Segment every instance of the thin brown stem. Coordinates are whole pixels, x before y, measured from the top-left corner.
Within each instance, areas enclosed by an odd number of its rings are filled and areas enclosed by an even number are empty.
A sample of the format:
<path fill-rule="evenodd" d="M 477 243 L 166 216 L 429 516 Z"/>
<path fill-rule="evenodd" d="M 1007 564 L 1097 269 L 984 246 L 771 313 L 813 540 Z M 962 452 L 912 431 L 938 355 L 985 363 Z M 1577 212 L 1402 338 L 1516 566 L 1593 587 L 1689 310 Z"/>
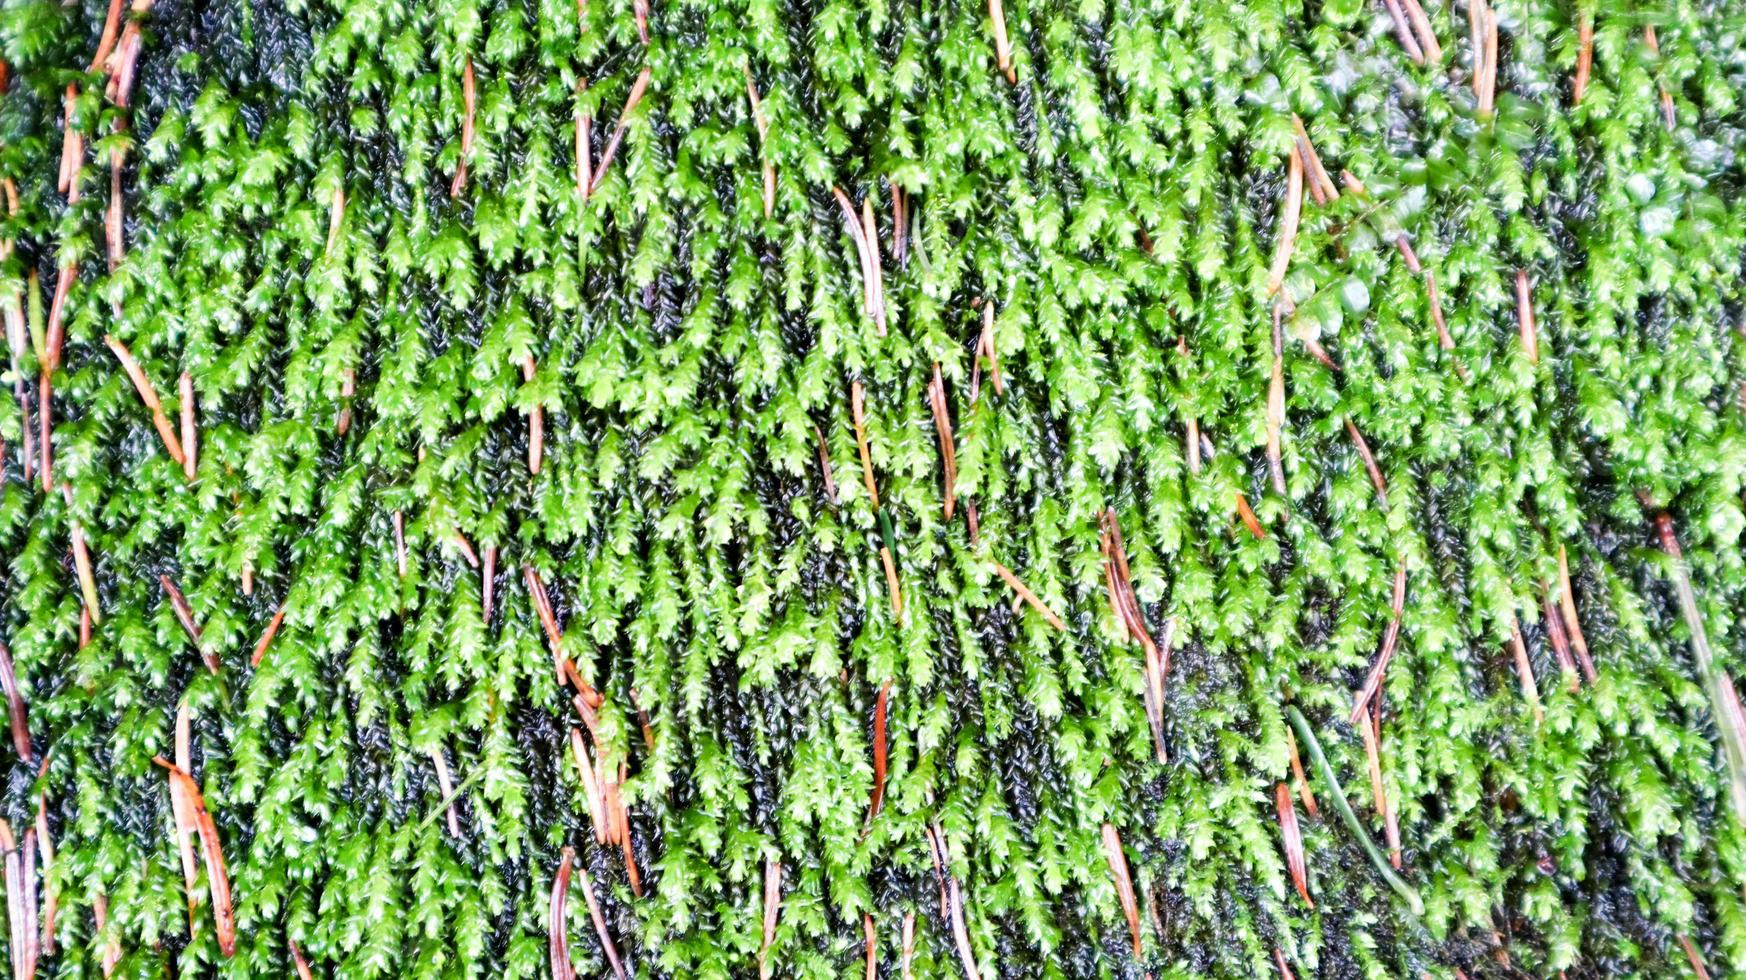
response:
<path fill-rule="evenodd" d="M 1054 629 L 1065 632 L 1066 628 L 1065 623 L 1024 584 L 1014 573 L 998 562 L 990 560 L 990 565 L 999 577 L 1026 603 L 1039 613 Z"/>
<path fill-rule="evenodd" d="M 1309 892 L 1307 877 L 1307 869 L 1302 838 L 1291 793 L 1286 784 L 1281 782 L 1275 785 L 1275 797 L 1276 813 L 1281 833 L 1287 866 L 1295 888 L 1308 907 L 1313 910 L 1316 906 Z"/>
<path fill-rule="evenodd" d="M 471 55 L 466 55 L 464 62 L 462 81 L 463 117 L 461 124 L 460 152 L 450 190 L 451 198 L 458 198 L 467 185 L 469 163 L 473 153 L 475 133 L 475 121 L 477 104 L 475 76 Z"/>
<path fill-rule="evenodd" d="M 111 336 L 105 335 L 104 342 L 114 354 L 133 384 L 142 401 L 151 413 L 154 425 L 168 453 L 178 465 L 186 467 L 186 458 L 183 448 L 162 407 L 155 389 L 125 344 Z"/>
<path fill-rule="evenodd" d="M 588 191 L 590 197 L 597 193 L 600 185 L 607 175 L 628 127 L 631 115 L 647 91 L 652 75 L 651 68 L 644 67 L 634 82 L 616 124 L 593 175 Z"/>
<path fill-rule="evenodd" d="M 1117 828 L 1111 823 L 1105 822 L 1102 826 L 1102 837 L 1105 854 L 1130 933 L 1133 955 L 1137 959 L 1143 956 L 1142 937 L 1135 890 L 1132 881 L 1127 860 Z"/>
<path fill-rule="evenodd" d="M 251 656 L 250 664 L 251 668 L 257 668 L 264 658 L 280 627 L 287 611 L 288 603 L 281 603 L 270 620 L 266 629 L 257 643 Z"/>

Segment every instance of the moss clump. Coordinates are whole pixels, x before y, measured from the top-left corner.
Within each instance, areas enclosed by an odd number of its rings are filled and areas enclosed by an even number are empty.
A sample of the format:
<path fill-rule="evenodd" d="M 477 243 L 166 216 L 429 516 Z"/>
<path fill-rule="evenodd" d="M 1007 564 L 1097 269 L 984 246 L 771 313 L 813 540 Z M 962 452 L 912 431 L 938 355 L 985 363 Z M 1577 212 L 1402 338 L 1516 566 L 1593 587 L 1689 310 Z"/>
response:
<path fill-rule="evenodd" d="M 629 975 L 837 977 L 862 971 L 868 937 L 885 975 L 1012 977 L 1366 976 L 1655 975 L 1746 970 L 1746 835 L 1733 809 L 1746 587 L 1741 279 L 1746 243 L 1746 18 L 1736 5 L 1513 2 L 958 3 L 257 0 L 15 1 L 0 11 L 1 300 L 11 353 L 0 411 L 0 639 L 10 652 L 16 736 L 4 757 L 14 975 L 262 975 L 500 977 L 606 973 L 605 933 Z M 233 897 L 235 956 L 219 928 L 219 849 Z M 568 941 L 553 970 L 551 908 Z M 571 847 L 575 893 L 553 883 Z"/>

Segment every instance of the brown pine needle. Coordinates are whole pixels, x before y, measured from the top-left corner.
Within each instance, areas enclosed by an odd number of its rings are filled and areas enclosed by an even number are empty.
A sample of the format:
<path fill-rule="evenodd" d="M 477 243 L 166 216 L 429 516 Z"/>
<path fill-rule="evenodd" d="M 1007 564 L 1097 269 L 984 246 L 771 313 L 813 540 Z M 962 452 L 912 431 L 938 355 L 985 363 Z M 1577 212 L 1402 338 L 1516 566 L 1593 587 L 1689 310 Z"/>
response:
<path fill-rule="evenodd" d="M 310 967 L 295 940 L 288 940 L 289 949 L 292 955 L 294 964 L 299 980 L 314 980 Z"/>
<path fill-rule="evenodd" d="M 827 502 L 833 507 L 838 506 L 837 492 L 827 444 L 821 428 L 815 423 L 814 427 L 818 456 L 823 487 Z"/>
<path fill-rule="evenodd" d="M 182 372 L 179 381 L 181 441 L 185 453 L 183 464 L 184 475 L 190 482 L 196 478 L 198 444 L 195 395 L 191 374 Z"/>
<path fill-rule="evenodd" d="M 1686 562 L 1669 514 L 1663 511 L 1656 514 L 1656 527 L 1661 546 L 1672 560 L 1671 573 L 1682 615 L 1687 627 L 1698 678 L 1711 698 L 1713 717 L 1728 768 L 1731 805 L 1737 821 L 1746 824 L 1746 717 L 1732 679 L 1723 667 L 1715 663 Z"/>
<path fill-rule="evenodd" d="M 1366 714 L 1372 701 L 1377 698 L 1388 663 L 1397 645 L 1403 612 L 1406 586 L 1406 562 L 1404 558 L 1398 564 L 1391 597 L 1391 619 L 1385 631 L 1377 657 L 1358 694 L 1348 720 L 1356 726 Z"/>
<path fill-rule="evenodd" d="M 588 85 L 586 78 L 579 78 L 576 87 L 577 108 L 573 115 L 575 171 L 575 187 L 578 198 L 587 201 L 592 183 L 592 162 L 591 137 L 592 115 L 583 111 L 581 102 Z"/>
<path fill-rule="evenodd" d="M 1277 817 L 1281 832 L 1288 870 L 1296 890 L 1309 908 L 1314 909 L 1315 904 L 1309 893 L 1307 878 L 1307 869 L 1302 838 L 1291 793 L 1287 785 L 1280 781 L 1275 788 L 1275 801 Z"/>
<path fill-rule="evenodd" d="M 767 857 L 765 865 L 763 903 L 762 940 L 758 958 L 760 980 L 770 980 L 773 970 L 769 957 L 780 915 L 783 865 L 773 857 Z"/>
<path fill-rule="evenodd" d="M 877 980 L 878 973 L 877 964 L 877 938 L 875 924 L 870 913 L 863 913 L 863 927 L 865 959 L 865 980 Z"/>
<path fill-rule="evenodd" d="M 1517 302 L 1517 315 L 1521 345 L 1531 363 L 1539 363 L 1539 349 L 1536 320 L 1532 304 L 1531 285 L 1526 269 L 1517 269 L 1515 283 Z"/>
<path fill-rule="evenodd" d="M 481 589 L 482 593 L 481 600 L 483 621 L 488 627 L 493 616 L 494 582 L 496 573 L 497 549 L 496 545 L 487 545 L 484 549 Z"/>
<path fill-rule="evenodd" d="M 337 246 L 341 232 L 346 205 L 346 196 L 343 186 L 335 185 L 330 198 L 329 228 L 325 246 L 325 253 L 331 255 Z"/>
<path fill-rule="evenodd" d="M 154 425 L 171 458 L 180 466 L 186 466 L 186 459 L 182 446 L 163 409 L 153 386 L 125 344 L 107 334 L 103 340 L 116 357 L 152 416 Z"/>
<path fill-rule="evenodd" d="M 1292 119 L 1302 166 L 1303 164 L 1319 205 L 1339 198 L 1339 191 L 1327 172 L 1314 146 L 1300 117 L 1294 113 Z"/>
<path fill-rule="evenodd" d="M 0 683 L 7 701 L 10 730 L 15 749 L 21 760 L 30 761 L 34 755 L 28 723 L 27 709 L 19 686 L 10 652 L 4 643 L 0 643 Z"/>
<path fill-rule="evenodd" d="M 570 741 L 573 757 L 588 805 L 597 843 L 606 843 L 607 836 L 606 821 L 602 806 L 603 796 L 593 763 L 590 758 L 580 730 L 572 726 L 570 733 Z"/>
<path fill-rule="evenodd" d="M 1398 0 L 1382 0 L 1394 26 L 1397 37 L 1404 49 L 1415 64 L 1424 65 L 1426 57 L 1415 35 L 1409 26 L 1406 15 Z"/>
<path fill-rule="evenodd" d="M 1054 629 L 1065 632 L 1066 627 L 1063 621 L 1046 605 L 1011 571 L 997 561 L 990 560 L 990 564 L 995 572 L 1013 589 L 1017 596 L 1039 613 Z"/>
<path fill-rule="evenodd" d="M 439 747 L 431 749 L 430 756 L 437 778 L 441 799 L 450 800 L 456 795 L 450 772 L 443 749 Z M 452 802 L 446 809 L 446 820 L 450 835 L 458 839 L 461 835 L 457 811 Z"/>
<path fill-rule="evenodd" d="M 889 548 L 881 546 L 879 550 L 879 554 L 886 579 L 891 606 L 894 618 L 901 622 L 903 613 L 903 603 L 900 583 L 895 566 L 893 557 Z"/>
<path fill-rule="evenodd" d="M 1675 109 L 1672 94 L 1663 82 L 1659 84 L 1660 94 L 1660 100 L 1665 128 L 1671 132 L 1675 129 Z M 1645 43 L 1653 57 L 1659 61 L 1661 53 L 1657 34 L 1654 25 L 1645 25 L 1644 34 Z"/>
<path fill-rule="evenodd" d="M 268 626 L 257 643 L 252 654 L 250 662 L 251 669 L 259 666 L 278 631 L 284 619 L 287 609 L 287 603 L 281 603 L 269 622 Z"/>
<path fill-rule="evenodd" d="M 646 93 L 652 77 L 651 68 L 644 67 L 634 82 L 615 126 L 593 175 L 588 191 L 590 197 L 597 193 L 600 185 L 606 176 L 629 125 L 630 116 Z"/>
<path fill-rule="evenodd" d="M 1286 733 L 1290 765 L 1299 797 L 1304 804 L 1306 811 L 1311 818 L 1319 819 L 1319 809 L 1302 763 L 1295 736 L 1288 727 Z"/>
<path fill-rule="evenodd" d="M 208 810 L 198 785 L 187 771 L 157 756 L 153 761 L 169 771 L 172 782 L 180 783 L 191 807 L 195 827 L 198 833 L 208 876 L 208 887 L 212 897 L 220 947 L 224 957 L 233 957 L 236 951 L 235 924 L 229 881 L 215 823 Z"/>
<path fill-rule="evenodd" d="M 107 13 L 96 52 L 87 72 L 94 72 L 105 66 L 114 48 L 120 27 L 121 19 L 122 0 L 110 0 Z"/>
<path fill-rule="evenodd" d="M 892 681 L 889 677 L 883 682 L 877 695 L 872 730 L 872 743 L 874 776 L 868 820 L 869 824 L 878 816 L 884 797 L 887 774 L 887 714 Z"/>
<path fill-rule="evenodd" d="M 1138 959 L 1142 956 L 1142 936 L 1135 890 L 1131 878 L 1128 864 L 1118 831 L 1112 823 L 1106 822 L 1102 825 L 1102 837 L 1105 854 L 1129 930 L 1132 944 L 1133 955 Z"/>
<path fill-rule="evenodd" d="M 633 0 L 633 12 L 640 40 L 643 46 L 647 47 L 650 43 L 649 31 L 648 27 L 651 14 L 649 0 Z"/>
<path fill-rule="evenodd" d="M 544 428 L 543 405 L 536 403 L 530 410 L 528 420 L 529 431 L 528 452 L 527 456 L 530 475 L 536 476 L 540 474 L 543 462 Z M 521 367 L 524 383 L 532 383 L 536 372 L 536 362 L 531 354 L 523 358 Z"/>
<path fill-rule="evenodd" d="M 1349 416 L 1344 419 L 1345 427 L 1357 450 L 1377 494 L 1381 507 L 1385 512 L 1388 508 L 1387 489 L 1385 481 L 1374 456 L 1363 436 Z"/>
<path fill-rule="evenodd" d="M 903 916 L 901 937 L 902 941 L 901 968 L 903 980 L 913 980 L 912 963 L 915 946 L 915 927 L 916 915 L 915 911 L 909 911 Z M 768 980 L 767 976 L 761 980 Z"/>
<path fill-rule="evenodd" d="M 101 625 L 102 619 L 94 577 L 93 569 L 82 526 L 75 518 L 71 525 L 71 544 L 76 572 L 85 608 L 89 613 L 93 624 Z"/>
<path fill-rule="evenodd" d="M 159 579 L 161 587 L 170 601 L 176 618 L 200 654 L 210 672 L 215 675 L 220 674 L 220 665 L 216 654 L 206 649 L 202 637 L 202 630 L 194 620 L 192 608 L 180 590 L 168 575 L 160 575 Z"/>
<path fill-rule="evenodd" d="M 1004 76 L 1010 85 L 1016 84 L 1016 75 L 1013 67 L 1010 46 L 1002 0 L 988 0 L 988 10 L 993 29 L 997 60 L 997 67 Z"/>
<path fill-rule="evenodd" d="M 1443 54 L 1429 20 L 1418 0 L 1401 0 L 1401 4 L 1413 26 L 1423 53 L 1430 62 L 1440 62 Z"/>
<path fill-rule="evenodd" d="M 1304 178 L 1302 158 L 1294 151 L 1288 155 L 1288 184 L 1279 222 L 1279 236 L 1269 273 L 1266 295 L 1277 296 L 1281 291 L 1294 249 L 1301 212 Z"/>
<path fill-rule="evenodd" d="M 191 801 L 182 783 L 173 779 L 170 783 L 172 809 L 175 825 L 177 849 L 184 878 L 190 937 L 194 933 L 197 923 L 196 902 L 197 870 L 195 848 L 197 832 Z M 184 701 L 178 708 L 175 726 L 174 754 L 177 766 L 185 772 L 191 771 L 191 721 L 188 704 Z"/>
<path fill-rule="evenodd" d="M 475 131 L 476 99 L 475 75 L 470 54 L 464 60 L 462 80 L 463 117 L 461 127 L 461 139 L 459 157 L 450 190 L 451 198 L 458 198 L 466 186 L 469 162 L 472 157 Z"/>
<path fill-rule="evenodd" d="M 763 182 L 762 191 L 762 200 L 764 215 L 767 221 L 773 215 L 776 187 L 776 171 L 769 145 L 769 123 L 763 111 L 761 99 L 747 61 L 743 66 L 752 116 L 759 139 Z M 901 259 L 901 248 L 894 248 L 894 255 Z"/>
<path fill-rule="evenodd" d="M 1710 980 L 1710 974 L 1700 953 L 1689 936 L 1679 933 L 1676 937 L 1682 947 L 1692 968 L 1697 980 Z"/>
<path fill-rule="evenodd" d="M 1295 976 L 1289 966 L 1280 947 L 1275 947 L 1273 951 L 1275 962 L 1280 974 L 1281 980 L 1296 980 Z"/>
<path fill-rule="evenodd" d="M 1272 358 L 1266 412 L 1266 455 L 1274 491 L 1283 497 L 1289 495 L 1282 463 L 1282 431 L 1285 418 L 1285 387 L 1283 369 L 1283 347 L 1282 304 L 1276 302 L 1273 306 L 1272 341 Z"/>
<path fill-rule="evenodd" d="M 404 532 L 404 516 L 403 511 L 395 510 L 392 516 L 392 521 L 394 536 L 395 556 L 398 576 L 403 579 L 408 575 L 408 555 Z"/>
<path fill-rule="evenodd" d="M 1597 681 L 1597 674 L 1582 630 L 1575 603 L 1575 596 L 1571 581 L 1566 550 L 1561 544 L 1559 549 L 1560 603 L 1576 657 L 1588 682 L 1592 684 Z"/>
<path fill-rule="evenodd" d="M 1515 665 L 1524 700 L 1529 704 L 1537 722 L 1544 722 L 1544 712 L 1525 642 L 1522 636 L 1519 624 L 1513 612 L 1509 616 L 1510 643 L 1514 658 Z"/>
<path fill-rule="evenodd" d="M 859 381 L 852 381 L 851 386 L 851 412 L 864 481 L 874 510 L 880 509 L 880 502 L 872 464 L 866 431 L 864 409 L 864 391 Z"/>
<path fill-rule="evenodd" d="M 1568 689 L 1572 694 L 1579 690 L 1578 670 L 1570 647 L 1568 635 L 1564 627 L 1562 615 L 1553 596 L 1548 592 L 1543 602 L 1542 613 L 1546 628 L 1548 640 L 1553 648 Z"/>
<path fill-rule="evenodd" d="M 1365 746 L 1375 809 L 1383 821 L 1391 865 L 1397 870 L 1401 870 L 1402 864 L 1398 825 L 1386 794 L 1381 765 L 1380 734 L 1380 715 L 1375 709 L 1371 709 L 1358 725 Z"/>
<path fill-rule="evenodd" d="M 1579 27 L 1579 49 L 1572 89 L 1573 105 L 1580 105 L 1586 91 L 1592 71 L 1594 26 L 1592 13 L 1585 11 L 1580 14 Z"/>
<path fill-rule="evenodd" d="M 1235 496 L 1235 504 L 1238 515 L 1245 526 L 1255 539 L 1262 540 L 1266 538 L 1266 534 L 1244 494 L 1238 492 Z"/>
<path fill-rule="evenodd" d="M 995 315 L 992 298 L 984 302 L 983 318 L 982 355 L 988 359 L 990 367 L 990 380 L 996 394 L 1004 394 L 1005 390 L 994 333 Z"/>
<path fill-rule="evenodd" d="M 886 313 L 883 286 L 883 275 L 876 216 L 872 207 L 874 196 L 870 194 L 862 199 L 861 221 L 871 273 L 870 286 L 872 301 L 871 309 L 878 335 L 882 337 L 886 335 Z"/>
<path fill-rule="evenodd" d="M 957 472 L 954 434 L 940 366 L 937 360 L 933 366 L 932 378 L 928 387 L 929 398 L 942 458 L 944 474 L 944 514 L 947 521 L 952 519 L 955 505 Z"/>
<path fill-rule="evenodd" d="M 59 889 L 53 878 L 53 868 L 55 861 L 55 850 L 47 816 L 47 792 L 38 793 L 35 821 L 36 839 L 40 853 L 44 891 L 40 932 L 41 953 L 53 955 L 55 948 L 55 931 L 59 905 Z M 39 778 L 46 772 L 47 761 L 46 756 L 38 771 Z"/>
<path fill-rule="evenodd" d="M 576 875 L 580 882 L 593 924 L 602 948 L 617 980 L 628 980 L 628 976 L 620 960 L 616 947 L 606 926 L 605 920 L 593 889 L 590 877 L 585 864 L 578 863 L 575 867 Z"/>
<path fill-rule="evenodd" d="M 567 901 L 574 859 L 574 849 L 568 846 L 562 849 L 560 862 L 550 889 L 548 923 L 548 946 L 552 980 L 575 980 L 575 971 L 569 953 L 566 929 Z"/>

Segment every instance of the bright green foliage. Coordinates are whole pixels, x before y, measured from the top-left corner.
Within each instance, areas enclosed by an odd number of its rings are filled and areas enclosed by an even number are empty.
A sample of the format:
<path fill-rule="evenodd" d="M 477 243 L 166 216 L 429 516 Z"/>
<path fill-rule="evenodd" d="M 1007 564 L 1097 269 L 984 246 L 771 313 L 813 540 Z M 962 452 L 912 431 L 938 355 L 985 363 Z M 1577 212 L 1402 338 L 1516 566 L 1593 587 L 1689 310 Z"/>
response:
<path fill-rule="evenodd" d="M 1739 3 L 1501 0 L 1496 115 L 1476 111 L 1467 2 L 1423 2 L 1443 60 L 1413 64 L 1382 2 L 1004 2 L 1016 85 L 1002 77 L 984 4 L 653 0 L 645 48 L 631 1 L 160 0 L 146 13 L 131 109 L 103 97 L 101 0 L 13 0 L 0 11 L 0 174 L 17 190 L 0 298 L 34 325 L 75 263 L 53 391 L 55 494 L 23 481 L 20 405 L 0 396 L 0 614 L 44 772 L 7 747 L 4 816 L 21 835 L 45 796 L 61 917 L 41 976 L 96 978 L 111 940 L 123 975 L 291 976 L 290 939 L 323 977 L 547 977 L 546 897 L 562 846 L 578 849 L 626 962 L 638 977 L 755 977 L 767 859 L 786 868 L 771 962 L 782 977 L 859 975 L 863 913 L 873 916 L 884 975 L 898 976 L 901 920 L 916 914 L 915 976 L 963 976 L 924 828 L 942 828 L 982 977 L 1230 977 L 1276 974 L 1276 948 L 1301 976 L 1440 977 L 1511 967 L 1532 976 L 1685 975 L 1684 936 L 1718 976 L 1746 969 L 1746 832 L 1731 816 L 1717 728 L 1642 496 L 1673 515 L 1720 671 L 1743 672 L 1746 322 L 1746 23 Z M 1382 689 L 1381 770 L 1421 917 L 1378 874 L 1310 765 L 1321 818 L 1300 811 L 1314 910 L 1291 887 L 1273 803 L 1276 782 L 1292 783 L 1287 701 L 1301 709 L 1369 834 L 1384 841 L 1362 740 L 1346 718 L 1388 622 L 1395 567 L 1409 569 L 1401 639 Z M 545 581 L 577 670 L 603 692 L 597 755 L 625 784 L 644 896 L 633 897 L 620 850 L 597 845 L 567 737 L 578 720 L 527 591 L 524 564 Z M 180 703 L 194 715 L 194 763 L 231 866 L 240 950 L 221 958 L 204 877 L 191 941 L 164 771 Z M 1367 188 L 1305 209 L 1285 281 L 1283 496 L 1266 460 L 1273 301 L 1267 292 L 1297 114 L 1337 185 L 1345 169 Z M 1107 601 L 1098 512 L 1118 515 L 1146 623 L 1179 622 L 1164 704 L 1169 762 L 1157 762 L 1142 696 L 1145 668 Z M 128 344 L 176 424 L 183 371 L 197 391 L 198 479 L 172 462 L 103 335 Z M 1598 681 L 1567 688 L 1544 619 L 1563 547 Z M 864 311 L 861 265 L 831 188 L 874 211 L 888 334 Z M 640 70 L 652 79 L 595 194 L 576 190 L 575 117 L 590 116 L 595 168 Z M 1099 833 L 1118 827 L 1140 897 L 1145 962 L 1136 964 Z M 938 362 L 955 431 L 958 509 L 950 521 L 928 384 Z M 869 825 L 874 699 L 892 679 L 887 799 Z M 56 188 L 67 84 L 85 143 L 77 204 Z M 124 154 L 126 256 L 112 272 L 104 252 L 112 151 Z M 82 649 L 74 524 L 89 541 L 103 617 Z M 177 581 L 223 670 L 208 674 L 156 579 Z M 848 391 L 862 383 L 880 512 L 862 482 Z M 607 970 L 578 890 L 568 931 L 583 976 Z M 1393 244 L 1403 232 L 1436 285 L 1454 348 L 1442 350 L 1426 286 Z M 1516 270 L 1530 276 L 1540 358 L 1527 357 L 1517 328 Z M 491 613 L 454 533 L 498 556 Z M 998 560 L 1067 621 L 1055 632 L 992 572 Z M 448 834 L 431 753 L 454 770 L 462 836 Z M 1545 718 L 1526 704 L 1510 648 L 1519 622 Z M 1594 20 L 1592 79 L 1572 105 L 1580 19 Z M 1349 418 L 1375 452 L 1388 490 L 1382 507 L 1345 427 Z M 878 553 L 887 517 L 905 614 L 894 617 Z M 44 340 L 27 331 L 16 365 L 33 403 Z M 974 356 L 988 302 L 1004 392 Z M 528 412 L 544 413 L 543 468 L 528 474 Z M 258 669 L 249 654 L 281 603 L 286 619 Z M 1192 421 L 1215 451 L 1192 473 L 1184 433 Z M 464 72 L 475 74 L 474 138 L 463 155 Z M 893 188 L 910 214 L 905 258 L 895 254 Z M 1241 492 L 1267 532 L 1257 540 L 1236 517 Z M 826 499 L 815 428 L 827 447 L 837 502 Z"/>

